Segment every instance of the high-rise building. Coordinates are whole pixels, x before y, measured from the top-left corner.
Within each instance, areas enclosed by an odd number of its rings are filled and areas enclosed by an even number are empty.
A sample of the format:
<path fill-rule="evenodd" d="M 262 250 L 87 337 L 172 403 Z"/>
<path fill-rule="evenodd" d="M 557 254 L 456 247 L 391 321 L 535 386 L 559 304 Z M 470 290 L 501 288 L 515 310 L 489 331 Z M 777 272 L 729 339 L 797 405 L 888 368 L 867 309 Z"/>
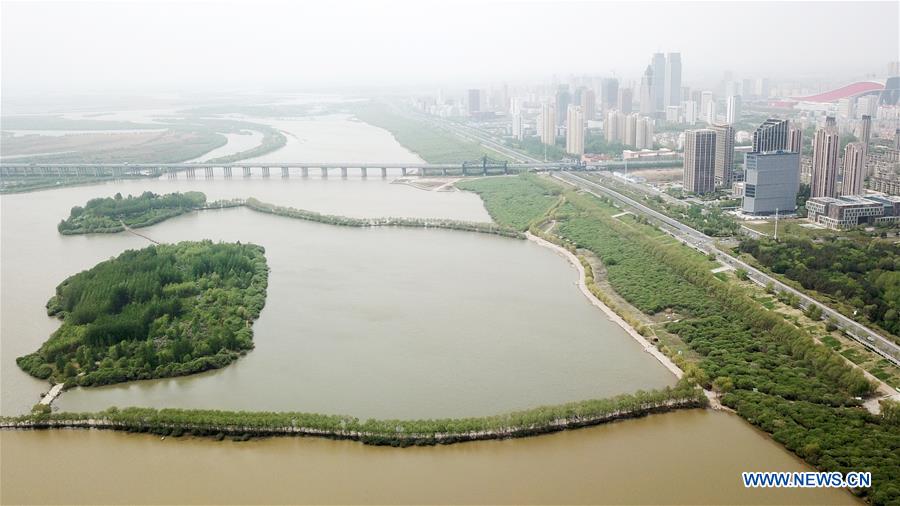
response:
<path fill-rule="evenodd" d="M 596 97 L 594 91 L 588 88 L 582 90 L 580 97 L 580 105 L 584 114 L 584 120 L 588 121 L 596 119 Z"/>
<path fill-rule="evenodd" d="M 900 150 L 900 128 L 896 129 L 895 128 L 894 141 L 894 149 L 896 150 Z"/>
<path fill-rule="evenodd" d="M 605 135 L 607 144 L 612 144 L 621 143 L 623 132 L 620 131 L 619 126 L 620 121 L 618 116 L 624 116 L 622 112 L 614 110 L 607 112 L 606 120 L 604 124 Z"/>
<path fill-rule="evenodd" d="M 850 119 L 855 117 L 855 103 L 853 99 L 847 98 L 843 98 L 838 100 L 838 115 L 844 120 Z"/>
<path fill-rule="evenodd" d="M 741 95 L 732 95 L 727 98 L 726 119 L 726 123 L 733 125 L 740 120 L 741 112 Z"/>
<path fill-rule="evenodd" d="M 726 125 L 715 125 L 710 128 L 716 133 L 715 160 L 715 165 L 714 174 L 716 186 L 719 187 L 730 188 L 733 180 L 734 156 L 734 142 L 735 134 L 733 125 L 724 124 Z"/>
<path fill-rule="evenodd" d="M 841 195 L 864 195 L 863 185 L 865 176 L 864 149 L 862 142 L 852 142 L 847 144 L 844 150 L 844 154 L 842 167 L 843 177 L 841 191 Z"/>
<path fill-rule="evenodd" d="M 567 85 L 560 85 L 557 91 L 555 99 L 555 106 L 557 115 L 556 122 L 559 125 L 566 125 L 568 107 L 571 103 L 571 96 Z"/>
<path fill-rule="evenodd" d="M 601 106 L 602 112 L 606 113 L 612 109 L 619 107 L 620 102 L 619 99 L 620 93 L 618 80 L 614 78 L 606 78 L 601 83 Z"/>
<path fill-rule="evenodd" d="M 640 85 L 639 108 L 640 113 L 650 115 L 654 113 L 655 109 L 655 104 L 654 91 L 653 87 L 655 79 L 652 66 L 648 65 L 642 77 Z"/>
<path fill-rule="evenodd" d="M 800 153 L 780 151 L 745 153 L 745 170 L 744 193 L 742 204 L 742 211 L 749 214 L 768 215 L 776 212 L 783 213 L 789 213 L 796 210 L 796 198 L 799 190 L 800 178 Z"/>
<path fill-rule="evenodd" d="M 802 153 L 802 130 L 800 127 L 792 125 L 789 129 L 788 136 L 788 140 L 786 148 L 789 152 Z"/>
<path fill-rule="evenodd" d="M 632 113 L 633 93 L 631 89 L 624 87 L 619 89 L 617 101 L 617 105 L 620 111 L 626 114 Z"/>
<path fill-rule="evenodd" d="M 787 149 L 789 124 L 788 120 L 783 120 L 772 118 L 765 121 L 753 134 L 753 143 L 752 152 L 758 152 L 778 151 Z"/>
<path fill-rule="evenodd" d="M 860 122 L 860 135 L 859 137 L 860 141 L 863 145 L 863 156 L 865 157 L 868 152 L 871 137 L 872 121 L 871 116 L 867 115 L 863 115 Z"/>
<path fill-rule="evenodd" d="M 640 116 L 638 113 L 632 113 L 626 117 L 624 130 L 623 131 L 623 136 L 622 143 L 628 146 L 636 146 L 637 127 L 637 123 Z"/>
<path fill-rule="evenodd" d="M 583 109 L 579 106 L 569 105 L 567 112 L 566 147 L 567 154 L 575 155 L 579 157 L 584 154 L 584 132 L 585 122 Z"/>
<path fill-rule="evenodd" d="M 655 114 L 659 112 L 664 111 L 666 90 L 665 86 L 666 60 L 664 53 L 654 53 L 652 59 L 652 70 L 654 79 L 651 85 L 653 101 L 653 108 L 652 113 Z"/>
<path fill-rule="evenodd" d="M 813 161 L 811 177 L 811 197 L 835 197 L 839 154 L 839 136 L 834 117 L 828 117 L 824 128 L 817 129 L 813 142 Z"/>
<path fill-rule="evenodd" d="M 704 113 L 706 123 L 711 125 L 717 122 L 717 106 L 716 102 L 711 100 L 707 103 L 705 112 Z"/>
<path fill-rule="evenodd" d="M 649 149 L 654 147 L 654 141 L 653 122 L 652 118 L 646 117 L 641 117 L 637 119 L 635 129 L 635 141 L 634 146 L 638 149 Z"/>
<path fill-rule="evenodd" d="M 516 112 L 511 115 L 511 123 L 512 137 L 517 140 L 524 140 L 524 127 L 523 120 L 522 116 L 520 112 Z"/>
<path fill-rule="evenodd" d="M 554 105 L 548 102 L 542 104 L 540 120 L 541 128 L 541 140 L 544 145 L 554 145 L 556 140 L 556 114 Z"/>
<path fill-rule="evenodd" d="M 665 118 L 667 123 L 679 123 L 681 119 L 681 107 L 676 105 L 671 105 L 666 107 L 666 116 Z"/>
<path fill-rule="evenodd" d="M 716 135 L 715 131 L 708 129 L 688 130 L 685 133 L 683 171 L 684 189 L 689 192 L 700 194 L 713 192 L 715 188 L 715 179 L 714 175 L 715 161 Z"/>
<path fill-rule="evenodd" d="M 681 62 L 680 53 L 668 53 L 666 59 L 666 65 L 664 87 L 665 96 L 664 107 L 681 105 Z"/>
<path fill-rule="evenodd" d="M 691 101 L 685 101 L 684 104 L 684 122 L 689 125 L 695 125 L 697 118 L 697 102 Z"/>
<path fill-rule="evenodd" d="M 468 89 L 468 99 L 467 108 L 469 115 L 477 114 L 481 109 L 481 90 L 477 89 Z"/>
<path fill-rule="evenodd" d="M 700 94 L 700 114 L 705 118 L 707 117 L 708 105 L 709 103 L 714 102 L 713 93 L 710 91 L 702 91 Z"/>

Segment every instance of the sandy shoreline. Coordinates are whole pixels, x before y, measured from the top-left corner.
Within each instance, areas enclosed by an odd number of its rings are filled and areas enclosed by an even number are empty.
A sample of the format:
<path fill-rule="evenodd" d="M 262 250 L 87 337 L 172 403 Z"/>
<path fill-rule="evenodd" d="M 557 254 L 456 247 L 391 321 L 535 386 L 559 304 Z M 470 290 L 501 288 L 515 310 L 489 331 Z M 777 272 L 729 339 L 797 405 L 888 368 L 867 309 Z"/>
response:
<path fill-rule="evenodd" d="M 540 245 L 551 249 L 563 256 L 576 268 L 579 274 L 578 285 L 581 291 L 593 305 L 601 309 L 611 320 L 622 328 L 643 347 L 645 352 L 649 353 L 679 379 L 684 375 L 683 371 L 670 359 L 661 352 L 650 342 L 610 308 L 591 293 L 586 284 L 586 274 L 583 266 L 576 256 L 566 249 L 527 232 L 526 237 L 530 240 Z"/>

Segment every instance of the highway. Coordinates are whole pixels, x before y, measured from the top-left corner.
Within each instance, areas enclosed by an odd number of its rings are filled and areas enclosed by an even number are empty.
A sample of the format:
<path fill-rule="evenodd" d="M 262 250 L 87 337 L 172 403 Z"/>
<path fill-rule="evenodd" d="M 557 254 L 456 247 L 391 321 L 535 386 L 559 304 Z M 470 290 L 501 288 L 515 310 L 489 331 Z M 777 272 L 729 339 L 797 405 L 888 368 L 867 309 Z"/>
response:
<path fill-rule="evenodd" d="M 777 291 L 787 292 L 799 297 L 802 307 L 814 304 L 820 307 L 825 318 L 831 317 L 836 321 L 838 326 L 849 336 L 900 367 L 900 346 L 865 326 L 843 315 L 830 307 L 787 285 L 717 247 L 713 238 L 615 191 L 587 179 L 579 175 L 563 171 L 552 176 L 598 196 L 606 196 L 633 208 L 665 225 L 663 229 L 677 239 L 705 254 L 712 253 L 724 264 L 745 270 L 753 281 L 762 286 L 772 284 Z"/>

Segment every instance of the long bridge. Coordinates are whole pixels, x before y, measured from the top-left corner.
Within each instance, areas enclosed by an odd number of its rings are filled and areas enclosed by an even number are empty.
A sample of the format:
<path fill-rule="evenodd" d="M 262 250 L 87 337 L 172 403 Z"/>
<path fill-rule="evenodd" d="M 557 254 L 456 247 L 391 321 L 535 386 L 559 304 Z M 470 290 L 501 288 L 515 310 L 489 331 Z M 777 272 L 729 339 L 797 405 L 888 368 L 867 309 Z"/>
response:
<path fill-rule="evenodd" d="M 457 175 L 468 176 L 518 173 L 525 171 L 593 170 L 618 168 L 624 162 L 603 162 L 587 165 L 576 162 L 518 162 L 498 161 L 485 157 L 477 160 L 452 163 L 376 162 L 259 162 L 203 163 L 186 162 L 176 163 L 48 163 L 0 162 L 0 177 L 62 177 L 83 176 L 106 177 L 137 177 L 141 176 L 156 177 L 166 176 L 174 178 L 181 172 L 189 178 L 203 177 L 212 178 L 215 171 L 220 171 L 227 178 L 236 173 L 248 177 L 256 173 L 269 178 L 273 172 L 285 178 L 297 173 L 306 178 L 311 171 L 319 171 L 322 177 L 328 177 L 332 171 L 340 171 L 342 178 L 353 172 L 367 178 L 370 172 L 380 173 L 381 177 L 387 177 L 388 170 L 399 171 L 404 175 L 415 174 L 422 176 L 435 175 Z M 662 166 L 657 162 L 628 162 L 630 168 Z"/>
<path fill-rule="evenodd" d="M 184 173 L 189 177 L 205 176 L 212 177 L 215 170 L 221 170 L 227 178 L 236 173 L 248 177 L 255 173 L 267 177 L 280 171 L 281 177 L 289 177 L 293 173 L 298 173 L 305 177 L 309 175 L 310 170 L 319 171 L 323 177 L 328 177 L 330 172 L 339 170 L 342 177 L 347 177 L 351 171 L 367 177 L 371 170 L 386 178 L 388 170 L 399 170 L 404 176 L 413 173 L 420 175 L 473 175 L 506 174 L 530 170 L 574 169 L 576 164 L 548 163 L 512 163 L 484 158 L 480 160 L 441 164 L 406 162 L 329 162 L 259 162 L 203 163 L 184 162 L 180 163 L 0 163 L 0 176 L 11 177 L 97 176 L 116 177 L 143 176 L 166 176 L 174 177 L 179 173 Z"/>

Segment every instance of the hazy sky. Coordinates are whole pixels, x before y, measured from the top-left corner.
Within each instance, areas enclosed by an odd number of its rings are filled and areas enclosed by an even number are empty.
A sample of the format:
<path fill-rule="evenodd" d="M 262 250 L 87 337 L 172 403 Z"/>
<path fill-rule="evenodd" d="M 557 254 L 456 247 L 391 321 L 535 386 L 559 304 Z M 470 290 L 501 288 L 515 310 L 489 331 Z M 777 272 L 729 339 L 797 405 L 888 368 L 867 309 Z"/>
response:
<path fill-rule="evenodd" d="M 898 2 L 666 2 L 662 3 L 461 1 L 373 2 L 316 1 L 290 2 L 34 2 L 1 1 L 2 44 L 2 92 L 14 94 L 37 91 L 135 91 L 158 88 L 223 90 L 238 87 L 274 88 L 335 85 L 485 85 L 493 81 L 566 76 L 571 73 L 616 74 L 627 79 L 638 75 L 654 51 L 681 51 L 686 85 L 732 69 L 737 75 L 860 76 L 871 73 L 884 74 L 888 61 L 898 60 Z"/>

